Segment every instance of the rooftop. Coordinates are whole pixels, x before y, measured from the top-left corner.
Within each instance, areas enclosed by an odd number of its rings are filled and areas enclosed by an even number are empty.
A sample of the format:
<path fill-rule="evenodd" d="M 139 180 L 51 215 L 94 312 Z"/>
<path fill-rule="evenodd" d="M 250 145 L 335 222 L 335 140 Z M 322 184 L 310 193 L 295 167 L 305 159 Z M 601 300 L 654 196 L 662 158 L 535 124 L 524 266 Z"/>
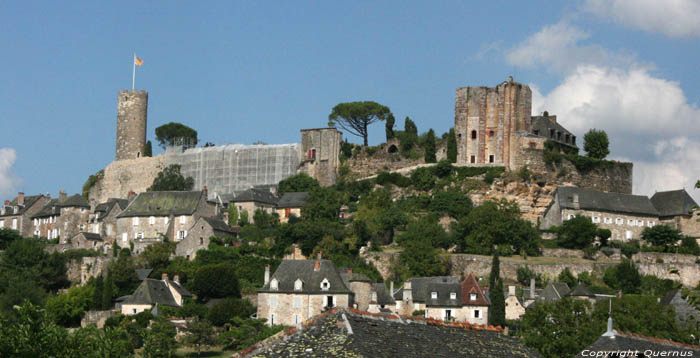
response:
<path fill-rule="evenodd" d="M 559 203 L 562 208 L 612 212 L 636 214 L 652 216 L 658 216 L 659 213 L 648 197 L 641 195 L 635 195 L 607 192 L 603 192 L 589 189 L 559 186 L 557 190 L 559 197 Z M 576 196 L 578 197 L 578 206 L 575 204 Z"/>
<path fill-rule="evenodd" d="M 285 293 L 325 294 L 335 293 L 344 294 L 351 294 L 352 292 L 345 284 L 341 276 L 337 271 L 333 262 L 326 260 L 320 260 L 318 271 L 314 270 L 316 262 L 316 260 L 283 260 L 269 280 L 277 280 L 278 284 L 278 289 L 274 290 L 270 288 L 270 283 L 265 284 L 258 292 Z M 302 290 L 294 290 L 294 284 L 298 278 L 303 282 Z M 324 290 L 320 287 L 325 278 L 328 282 L 329 286 L 328 290 Z"/>
<path fill-rule="evenodd" d="M 254 202 L 268 204 L 272 205 L 276 205 L 279 199 L 273 193 L 268 190 L 253 188 L 246 190 L 232 198 L 229 202 Z"/>
<path fill-rule="evenodd" d="M 206 197 L 206 193 L 202 191 L 155 191 L 139 193 L 137 196 L 118 217 L 152 216 L 191 215 L 197 210 L 202 196 Z"/>
<path fill-rule="evenodd" d="M 636 350 L 640 352 L 649 350 L 655 353 L 660 352 L 665 352 L 667 357 L 676 356 L 695 356 L 700 354 L 700 346 L 696 346 L 679 343 L 664 339 L 650 337 L 638 334 L 623 332 L 617 332 L 612 336 L 603 335 L 585 349 L 596 352 L 605 351 L 619 351 Z M 575 357 L 584 357 L 583 352 Z M 679 353 L 670 353 L 672 352 L 681 352 Z"/>
<path fill-rule="evenodd" d="M 178 306 L 170 290 L 166 285 L 164 281 L 160 280 L 146 278 L 128 298 L 124 299 L 123 304 L 157 304 L 169 306 Z M 183 297 L 192 297 L 189 292 L 173 281 L 169 281 L 168 284 L 173 286 Z"/>
<path fill-rule="evenodd" d="M 307 197 L 309 193 L 307 192 L 290 192 L 282 194 L 282 195 L 277 204 L 277 208 L 291 208 L 302 207 L 305 203 Z"/>
<path fill-rule="evenodd" d="M 698 205 L 690 196 L 685 189 L 671 191 L 657 192 L 650 199 L 655 208 L 657 209 L 661 217 L 673 216 L 690 215 L 690 213 L 693 209 L 698 207 Z"/>

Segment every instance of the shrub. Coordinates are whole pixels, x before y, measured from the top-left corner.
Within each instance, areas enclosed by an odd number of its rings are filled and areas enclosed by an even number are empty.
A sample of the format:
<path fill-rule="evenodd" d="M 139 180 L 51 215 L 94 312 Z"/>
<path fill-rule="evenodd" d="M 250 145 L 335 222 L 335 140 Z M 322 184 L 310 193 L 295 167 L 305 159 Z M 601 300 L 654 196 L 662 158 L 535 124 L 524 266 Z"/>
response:
<path fill-rule="evenodd" d="M 595 260 L 595 255 L 598 250 L 594 247 L 587 247 L 583 249 L 584 257 L 585 259 L 594 260 Z"/>
<path fill-rule="evenodd" d="M 380 172 L 375 180 L 376 184 L 386 186 L 384 185 L 393 184 L 400 187 L 406 187 L 411 184 L 411 180 L 408 178 L 398 173 Z"/>
<path fill-rule="evenodd" d="M 568 169 L 565 167 L 563 167 L 558 171 L 557 176 L 559 178 L 566 177 L 564 176 L 568 175 Z"/>
<path fill-rule="evenodd" d="M 523 181 L 528 181 L 530 180 L 532 176 L 532 172 L 526 167 L 528 166 L 524 166 L 517 172 L 517 176 Z"/>
<path fill-rule="evenodd" d="M 425 316 L 425 310 L 416 310 L 412 312 L 412 316 Z"/>
<path fill-rule="evenodd" d="M 255 313 L 255 309 L 249 301 L 245 299 L 231 298 L 227 298 L 218 302 L 212 306 L 207 315 L 207 319 L 216 326 L 222 326 L 227 323 L 228 323 L 235 317 L 239 317 L 244 319 Z"/>
<path fill-rule="evenodd" d="M 453 167 L 451 163 L 447 160 L 441 160 L 434 168 L 435 175 L 440 178 L 444 178 L 448 176 L 452 173 L 453 169 Z"/>
<path fill-rule="evenodd" d="M 614 250 L 608 247 L 605 247 L 600 251 L 608 257 L 610 257 L 614 252 Z"/>
<path fill-rule="evenodd" d="M 428 191 L 432 189 L 435 183 L 435 179 L 430 168 L 422 167 L 415 170 L 411 173 L 411 182 L 416 190 Z"/>

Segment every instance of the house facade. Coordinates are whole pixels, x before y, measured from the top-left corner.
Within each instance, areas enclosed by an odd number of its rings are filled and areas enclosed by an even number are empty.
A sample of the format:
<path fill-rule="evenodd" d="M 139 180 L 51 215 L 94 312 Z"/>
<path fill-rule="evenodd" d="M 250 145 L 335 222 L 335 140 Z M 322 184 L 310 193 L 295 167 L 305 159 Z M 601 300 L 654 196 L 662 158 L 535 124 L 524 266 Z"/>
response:
<path fill-rule="evenodd" d="M 254 215 L 256 210 L 261 210 L 269 214 L 274 213 L 279 198 L 268 188 L 251 188 L 229 199 L 228 205 L 234 205 L 238 211 L 239 217 L 243 212 L 247 213 L 249 222 L 254 223 Z"/>
<path fill-rule="evenodd" d="M 657 192 L 650 199 L 659 212 L 659 218 L 660 222 L 673 228 L 679 230 L 685 235 L 698 239 L 700 239 L 700 209 L 697 204 L 687 192 L 684 188 L 680 190 Z"/>
<path fill-rule="evenodd" d="M 173 280 L 168 280 L 168 274 L 163 273 L 161 280 L 145 278 L 133 294 L 127 297 L 121 304 L 121 313 L 125 315 L 132 315 L 137 314 L 146 310 L 153 309 L 160 305 L 174 307 L 182 307 L 185 298 L 193 296 L 189 292 L 180 285 L 178 275 L 174 276 Z"/>
<path fill-rule="evenodd" d="M 488 322 L 488 311 L 490 304 L 489 300 L 482 290 L 473 274 L 469 274 L 462 282 L 456 284 L 452 283 L 431 283 L 427 285 L 426 292 L 427 293 L 425 315 L 428 318 L 432 318 L 445 321 L 468 322 L 471 324 L 486 325 Z"/>
<path fill-rule="evenodd" d="M 43 195 L 25 196 L 23 192 L 19 192 L 16 198 L 11 201 L 6 199 L 4 204 L 0 209 L 0 228 L 6 228 L 19 231 L 21 237 L 32 237 L 35 233 L 32 217 L 38 213 L 51 198 Z"/>
<path fill-rule="evenodd" d="M 201 249 L 207 249 L 209 245 L 211 237 L 225 238 L 226 237 L 235 237 L 237 234 L 237 230 L 230 226 L 219 218 L 211 217 L 200 217 L 188 231 L 187 236 L 181 241 L 177 243 L 175 255 L 184 257 L 191 260 L 195 259 L 197 251 Z"/>
<path fill-rule="evenodd" d="M 90 212 L 90 207 L 87 201 L 79 194 L 68 197 L 65 191 L 61 190 L 58 198 L 49 200 L 32 218 L 33 230 L 33 235 L 39 237 L 44 237 L 50 239 L 62 238 L 60 243 L 66 243 L 68 239 L 76 235 L 80 232 L 87 231 Z"/>
<path fill-rule="evenodd" d="M 107 243 L 111 243 L 115 241 L 117 237 L 117 229 L 116 225 L 117 219 L 117 215 L 128 207 L 129 199 L 124 199 L 110 198 L 107 202 L 98 204 L 90 215 L 89 222 L 89 232 L 99 234 Z"/>
<path fill-rule="evenodd" d="M 505 316 L 506 320 L 518 320 L 522 318 L 526 311 L 525 306 L 524 308 L 523 300 L 516 295 L 516 286 L 509 286 L 507 295 L 505 299 Z"/>
<path fill-rule="evenodd" d="M 77 249 L 102 250 L 104 243 L 104 239 L 98 234 L 85 232 L 81 232 L 76 235 L 70 238 L 70 243 L 72 248 Z"/>
<path fill-rule="evenodd" d="M 286 223 L 292 215 L 297 217 L 301 217 L 301 210 L 305 203 L 309 192 L 291 192 L 282 194 L 276 206 L 276 211 L 282 223 Z"/>

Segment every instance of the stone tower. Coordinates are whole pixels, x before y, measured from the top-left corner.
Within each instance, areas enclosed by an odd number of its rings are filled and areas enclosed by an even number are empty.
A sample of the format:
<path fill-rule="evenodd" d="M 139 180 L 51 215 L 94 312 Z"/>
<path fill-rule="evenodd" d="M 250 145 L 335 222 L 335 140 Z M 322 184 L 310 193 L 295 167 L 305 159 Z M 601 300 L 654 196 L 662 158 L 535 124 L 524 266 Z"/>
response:
<path fill-rule="evenodd" d="M 302 129 L 301 132 L 302 141 L 301 146 L 302 156 L 301 171 L 318 180 L 322 186 L 330 186 L 336 183 L 338 169 L 340 162 L 339 158 L 342 139 L 342 133 L 334 128 L 317 128 L 315 129 Z"/>
<path fill-rule="evenodd" d="M 117 125 L 116 152 L 116 161 L 142 157 L 146 146 L 147 115 L 148 97 L 147 91 L 129 90 L 120 90 L 118 94 Z"/>
<path fill-rule="evenodd" d="M 458 150 L 457 163 L 465 165 L 495 165 L 513 168 L 517 166 L 515 162 L 520 145 L 518 135 L 529 132 L 531 113 L 531 102 L 532 94 L 530 88 L 526 85 L 515 82 L 511 77 L 494 88 L 484 87 L 461 87 L 456 90 L 455 119 L 455 130 Z"/>

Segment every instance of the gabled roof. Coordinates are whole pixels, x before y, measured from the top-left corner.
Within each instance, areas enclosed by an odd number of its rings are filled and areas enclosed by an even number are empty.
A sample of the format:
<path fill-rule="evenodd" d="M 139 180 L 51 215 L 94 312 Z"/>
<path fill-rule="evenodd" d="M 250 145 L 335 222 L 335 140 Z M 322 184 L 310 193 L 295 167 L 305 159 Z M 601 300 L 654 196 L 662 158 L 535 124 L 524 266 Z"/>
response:
<path fill-rule="evenodd" d="M 353 282 L 363 282 L 372 283 L 372 281 L 369 277 L 362 273 L 358 273 L 350 272 L 348 268 L 336 268 L 336 269 L 344 283 L 347 288 L 351 288 L 350 283 Z"/>
<path fill-rule="evenodd" d="M 17 213 L 13 211 L 15 210 L 10 210 L 4 213 L 0 213 L 0 217 L 7 216 L 15 216 L 22 215 L 27 209 L 32 207 L 39 199 L 43 197 L 43 195 L 36 195 L 32 196 L 25 196 L 24 200 L 24 204 L 22 206 L 18 206 L 18 199 L 15 197 L 10 203 L 10 207 L 18 207 Z"/>
<path fill-rule="evenodd" d="M 372 289 L 377 295 L 377 299 L 375 303 L 379 305 L 393 305 L 397 303 L 392 296 L 384 283 L 372 283 Z"/>
<path fill-rule="evenodd" d="M 685 189 L 680 189 L 680 190 L 657 192 L 652 196 L 650 200 L 659 213 L 661 217 L 688 215 L 690 215 L 691 210 L 698 207 L 698 205 L 686 191 Z"/>
<path fill-rule="evenodd" d="M 425 301 L 426 306 L 460 307 L 462 306 L 463 299 L 462 295 L 461 284 L 457 283 L 429 283 L 426 288 L 427 289 Z M 433 300 L 432 295 L 433 292 L 437 293 L 437 298 Z M 455 293 L 455 299 L 451 299 L 451 294 Z"/>
<path fill-rule="evenodd" d="M 635 195 L 607 192 L 603 192 L 590 189 L 559 186 L 557 190 L 560 208 L 576 209 L 622 213 L 638 214 L 650 216 L 658 216 L 659 214 L 649 198 L 641 195 Z M 578 196 L 578 207 L 574 202 L 576 195 Z"/>
<path fill-rule="evenodd" d="M 309 193 L 307 192 L 290 192 L 282 194 L 282 195 L 277 204 L 277 208 L 295 208 L 304 206 L 307 197 Z"/>
<path fill-rule="evenodd" d="M 124 300 L 122 304 L 155 304 L 178 307 L 178 306 L 170 290 L 163 280 L 147 279 L 146 279 L 140 284 L 133 294 Z M 169 281 L 168 284 L 173 286 L 182 296 L 187 297 L 192 295 L 189 292 L 173 281 Z"/>
<path fill-rule="evenodd" d="M 669 291 L 668 291 L 662 299 L 661 298 L 660 305 L 666 305 L 670 304 L 673 299 L 680 290 L 681 289 L 674 289 Z"/>
<path fill-rule="evenodd" d="M 306 322 L 302 330 L 290 329 L 278 337 L 260 343 L 258 351 L 254 347 L 243 351 L 241 355 L 248 358 L 255 357 L 281 358 L 286 357 L 322 358 L 333 357 L 389 357 L 414 358 L 437 357 L 511 358 L 539 357 L 539 355 L 516 339 L 504 334 L 492 327 L 478 327 L 464 323 L 456 324 L 447 324 L 441 321 L 429 320 L 399 319 L 391 315 L 374 315 L 351 309 L 346 310 L 336 309 Z"/>
<path fill-rule="evenodd" d="M 198 207 L 202 196 L 207 197 L 203 191 L 155 191 L 153 192 L 147 192 L 139 193 L 123 212 L 116 216 L 119 218 L 141 216 L 149 216 L 190 215 L 194 214 Z"/>
<path fill-rule="evenodd" d="M 437 276 L 433 277 L 426 277 L 412 278 L 406 281 L 411 283 L 411 290 L 412 300 L 415 302 L 425 302 L 426 297 L 427 293 L 427 285 L 434 283 L 459 283 L 459 278 L 452 276 Z M 394 296 L 396 300 L 403 300 L 403 289 L 399 289 Z M 407 287 L 406 286 L 405 282 L 403 287 Z"/>
<path fill-rule="evenodd" d="M 52 199 L 33 217 L 43 217 L 55 215 L 60 215 L 60 209 L 66 207 L 72 207 L 89 208 L 90 206 L 86 200 L 79 194 L 74 195 L 69 197 Z"/>
<path fill-rule="evenodd" d="M 642 352 L 646 351 L 657 352 L 663 352 L 668 356 L 697 356 L 700 352 L 700 346 L 696 346 L 679 343 L 664 339 L 645 336 L 638 334 L 623 332 L 617 332 L 612 336 L 602 336 L 585 349 L 589 352 L 616 351 L 637 351 Z M 584 355 L 585 350 L 575 357 L 587 357 L 590 355 Z M 687 352 L 683 355 L 679 355 L 670 352 Z"/>
<path fill-rule="evenodd" d="M 562 298 L 567 295 L 570 291 L 570 289 L 566 283 L 558 282 L 550 282 L 544 289 L 541 294 L 544 300 L 551 302 L 556 301 Z"/>
<path fill-rule="evenodd" d="M 573 289 L 564 296 L 569 297 L 583 297 L 596 298 L 595 294 L 582 284 L 579 284 Z"/>
<path fill-rule="evenodd" d="M 461 284 L 462 301 L 462 305 L 469 305 L 486 306 L 490 305 L 490 302 L 479 285 L 474 275 L 470 273 Z M 475 300 L 471 300 L 470 294 L 475 294 L 477 295 Z"/>
<path fill-rule="evenodd" d="M 213 217 L 202 217 L 200 218 L 210 225 L 215 232 L 224 233 L 232 235 L 236 235 L 236 230 L 223 221 L 217 218 Z"/>
<path fill-rule="evenodd" d="M 538 130 L 539 132 L 538 136 L 547 138 L 556 142 L 569 146 L 573 147 L 577 147 L 571 139 L 567 144 L 565 140 L 565 135 L 569 133 L 570 137 L 576 137 L 569 131 L 557 122 L 552 121 L 550 118 L 542 116 L 531 116 L 531 131 L 534 135 L 534 130 Z M 556 134 L 554 139 L 550 137 L 550 129 L 554 129 L 555 133 L 558 132 L 562 132 L 561 140 L 556 139 Z"/>
<path fill-rule="evenodd" d="M 135 271 L 138 278 L 138 279 L 142 281 L 146 279 L 150 274 L 153 270 L 154 269 L 136 269 Z"/>
<path fill-rule="evenodd" d="M 276 205 L 279 199 L 274 194 L 267 190 L 252 188 L 237 195 L 229 201 L 232 202 L 254 202 L 268 204 L 272 205 Z"/>
<path fill-rule="evenodd" d="M 344 283 L 333 262 L 326 260 L 320 260 L 319 271 L 314 271 L 316 260 L 283 260 L 269 280 L 277 280 L 278 284 L 278 290 L 270 290 L 270 283 L 264 285 L 258 292 L 267 292 L 317 294 L 329 294 L 333 293 L 346 294 L 351 294 L 352 292 Z M 294 290 L 294 283 L 299 278 L 303 283 L 303 287 L 301 291 Z M 329 289 L 325 291 L 321 289 L 321 284 L 324 279 L 328 279 Z"/>
<path fill-rule="evenodd" d="M 114 205 L 118 205 L 121 210 L 125 209 L 128 205 L 129 201 L 127 199 L 109 198 L 108 201 L 97 205 L 95 209 L 95 212 L 102 212 L 107 213 L 113 209 Z"/>

